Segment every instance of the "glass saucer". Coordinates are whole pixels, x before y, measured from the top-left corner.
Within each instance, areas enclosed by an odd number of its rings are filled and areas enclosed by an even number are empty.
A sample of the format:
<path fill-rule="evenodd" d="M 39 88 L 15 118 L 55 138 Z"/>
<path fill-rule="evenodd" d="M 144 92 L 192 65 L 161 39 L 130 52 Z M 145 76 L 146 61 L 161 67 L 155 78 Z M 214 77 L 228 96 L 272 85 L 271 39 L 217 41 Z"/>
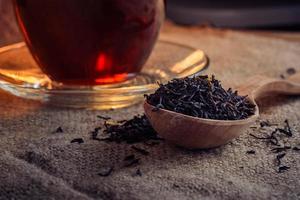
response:
<path fill-rule="evenodd" d="M 20 97 L 37 100 L 58 106 L 77 108 L 94 109 L 114 109 L 129 106 L 137 103 L 144 99 L 143 95 L 151 92 L 158 87 L 157 82 L 163 83 L 172 79 L 189 76 L 196 75 L 208 66 L 208 59 L 204 52 L 189 46 L 167 41 L 160 40 L 157 44 L 150 58 L 143 68 L 142 72 L 134 78 L 122 83 L 106 85 L 92 86 L 78 86 L 66 85 L 52 81 L 41 71 L 35 62 L 26 46 L 24 42 L 14 44 L 0 48 L 0 88 Z"/>

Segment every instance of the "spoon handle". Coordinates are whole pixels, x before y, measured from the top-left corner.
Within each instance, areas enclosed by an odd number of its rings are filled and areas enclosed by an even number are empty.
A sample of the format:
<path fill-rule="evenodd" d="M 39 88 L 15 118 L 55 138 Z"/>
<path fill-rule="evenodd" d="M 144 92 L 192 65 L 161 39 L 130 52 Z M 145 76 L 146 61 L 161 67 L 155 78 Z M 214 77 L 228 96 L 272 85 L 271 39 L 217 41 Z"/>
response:
<path fill-rule="evenodd" d="M 300 95 L 300 73 L 298 73 L 293 75 L 286 80 L 283 80 L 270 78 L 263 76 L 258 75 L 251 78 L 249 80 L 246 84 L 240 86 L 238 90 L 239 90 L 241 95 L 247 95 L 251 98 L 256 99 L 262 97 L 271 95 L 276 94 L 297 95 Z"/>

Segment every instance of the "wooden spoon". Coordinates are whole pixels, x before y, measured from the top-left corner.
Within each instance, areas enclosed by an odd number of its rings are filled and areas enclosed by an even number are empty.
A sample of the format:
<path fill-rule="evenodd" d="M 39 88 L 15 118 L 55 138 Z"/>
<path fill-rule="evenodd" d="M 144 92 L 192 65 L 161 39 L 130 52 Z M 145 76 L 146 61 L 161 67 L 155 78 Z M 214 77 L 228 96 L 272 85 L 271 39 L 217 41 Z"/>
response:
<path fill-rule="evenodd" d="M 244 120 L 213 120 L 193 117 L 163 109 L 156 111 L 152 111 L 155 107 L 149 104 L 145 100 L 144 107 L 145 113 L 153 127 L 161 137 L 172 143 L 189 149 L 210 148 L 216 147 L 227 143 L 231 140 L 237 137 L 254 122 L 259 116 L 259 109 L 255 101 L 255 99 L 268 95 L 280 94 L 295 95 L 300 95 L 300 73 L 291 76 L 288 80 L 281 80 L 260 76 L 256 76 L 252 78 L 244 85 L 240 86 L 238 90 L 241 95 L 248 95 L 248 99 L 254 104 L 256 105 L 256 110 L 254 115 Z"/>

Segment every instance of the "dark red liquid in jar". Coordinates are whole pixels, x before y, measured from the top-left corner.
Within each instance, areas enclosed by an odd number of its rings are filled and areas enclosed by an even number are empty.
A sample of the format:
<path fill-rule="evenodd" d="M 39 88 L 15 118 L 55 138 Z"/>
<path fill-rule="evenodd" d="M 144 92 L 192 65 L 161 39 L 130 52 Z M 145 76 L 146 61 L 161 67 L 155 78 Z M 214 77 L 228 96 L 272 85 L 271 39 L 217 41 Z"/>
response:
<path fill-rule="evenodd" d="M 27 43 L 35 59 L 43 71 L 53 80 L 69 84 L 82 84 L 93 85 L 120 82 L 139 72 L 149 56 L 157 39 L 163 16 L 163 1 L 159 0 L 15 0 L 15 8 L 18 21 Z"/>

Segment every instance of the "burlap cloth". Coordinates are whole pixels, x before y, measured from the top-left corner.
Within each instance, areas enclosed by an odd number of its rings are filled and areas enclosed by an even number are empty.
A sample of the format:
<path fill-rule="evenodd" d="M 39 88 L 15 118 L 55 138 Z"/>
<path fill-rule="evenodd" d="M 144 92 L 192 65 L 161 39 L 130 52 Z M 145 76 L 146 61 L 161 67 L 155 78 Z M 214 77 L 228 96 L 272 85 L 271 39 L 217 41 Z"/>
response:
<path fill-rule="evenodd" d="M 123 158 L 133 152 L 130 145 L 108 143 L 90 140 L 89 132 L 102 123 L 96 116 L 101 114 L 118 119 L 128 119 L 138 113 L 142 113 L 142 107 L 139 105 L 125 109 L 106 112 L 64 109 L 47 106 L 38 102 L 21 99 L 0 91 L 0 199 L 158 199 L 176 199 L 180 200 L 189 199 L 300 199 L 300 153 L 292 151 L 284 158 L 284 162 L 292 168 L 284 173 L 277 173 L 273 154 L 263 141 L 258 141 L 248 135 L 252 133 L 257 134 L 255 130 L 249 129 L 241 137 L 222 147 L 206 151 L 190 151 L 175 147 L 164 142 L 157 146 L 149 147 L 142 144 L 136 145 L 147 149 L 151 154 L 147 156 L 138 156 L 142 158 L 140 167 L 122 168 Z M 190 45 L 205 50 L 211 60 L 211 64 L 206 73 L 213 73 L 222 81 L 224 86 L 236 86 L 254 74 L 261 74 L 276 78 L 289 67 L 293 67 L 300 71 L 299 59 L 300 51 L 300 43 L 296 41 L 289 41 L 242 32 L 204 28 L 180 28 L 169 24 L 163 31 L 162 37 L 174 41 Z M 285 118 L 289 119 L 294 133 L 293 143 L 300 143 L 299 130 L 300 102 L 298 97 L 277 97 L 262 100 L 260 104 L 262 111 L 262 119 L 268 119 L 273 122 L 282 124 Z M 97 175 L 102 167 L 115 165 L 115 171 L 108 177 L 101 177 Z M 71 140 L 78 137 L 83 138 L 85 142 L 81 144 L 70 144 Z M 63 127 L 64 133 L 53 133 L 58 126 Z M 137 168 L 141 169 L 143 176 L 134 175 Z M 249 150 L 255 150 L 257 154 L 251 155 L 245 153 Z"/>

